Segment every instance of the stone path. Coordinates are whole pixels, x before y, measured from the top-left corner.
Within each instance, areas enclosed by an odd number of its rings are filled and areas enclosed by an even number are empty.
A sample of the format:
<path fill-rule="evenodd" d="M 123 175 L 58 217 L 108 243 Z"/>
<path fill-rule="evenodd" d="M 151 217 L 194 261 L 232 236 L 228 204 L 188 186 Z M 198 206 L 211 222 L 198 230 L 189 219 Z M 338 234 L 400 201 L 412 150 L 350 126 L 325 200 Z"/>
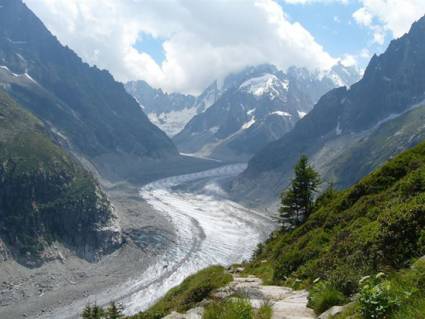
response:
<path fill-rule="evenodd" d="M 217 298 L 225 298 L 235 294 L 248 298 L 254 308 L 258 308 L 265 303 L 270 304 L 273 312 L 272 319 L 312 319 L 316 317 L 312 309 L 307 308 L 308 298 L 308 292 L 304 290 L 295 291 L 290 288 L 278 286 L 273 286 L 263 285 L 261 279 L 251 276 L 245 277 L 241 277 L 236 274 L 234 276 L 234 280 L 224 288 L 218 290 L 213 296 Z"/>
<path fill-rule="evenodd" d="M 272 308 L 272 319 L 312 319 L 317 318 L 312 309 L 307 308 L 308 296 L 308 292 L 304 290 L 296 291 L 286 287 L 263 285 L 261 279 L 252 276 L 242 277 L 237 274 L 233 274 L 234 280 L 226 286 L 216 291 L 212 296 L 214 299 L 224 299 L 233 296 L 240 296 L 248 299 L 254 308 L 258 308 L 264 304 L 270 304 Z M 174 312 L 162 319 L 202 319 L 203 309 L 201 306 L 190 310 L 185 314 L 181 314 Z"/>

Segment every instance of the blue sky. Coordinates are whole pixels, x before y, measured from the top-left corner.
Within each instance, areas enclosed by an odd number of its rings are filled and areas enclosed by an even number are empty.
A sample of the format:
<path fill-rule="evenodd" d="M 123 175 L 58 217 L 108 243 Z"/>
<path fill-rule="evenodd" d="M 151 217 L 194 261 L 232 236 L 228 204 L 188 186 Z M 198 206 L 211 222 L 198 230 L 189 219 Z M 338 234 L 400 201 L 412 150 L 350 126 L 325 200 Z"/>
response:
<path fill-rule="evenodd" d="M 165 59 L 165 52 L 163 48 L 164 39 L 158 37 L 154 38 L 151 34 L 145 33 L 140 33 L 138 38 L 134 46 L 139 52 L 144 52 L 150 55 L 154 60 L 157 64 L 161 64 Z"/>
<path fill-rule="evenodd" d="M 288 4 L 278 1 L 284 11 L 292 21 L 298 21 L 315 37 L 316 41 L 320 44 L 333 56 L 337 57 L 346 54 L 358 54 L 362 50 L 366 48 L 372 53 L 382 53 L 391 39 L 390 33 L 386 35 L 385 41 L 381 46 L 372 41 L 373 36 L 371 29 L 359 25 L 353 18 L 352 14 L 362 7 L 358 1 L 351 1 L 346 4 L 340 3 L 315 3 L 307 5 L 292 4 Z M 359 62 L 365 63 L 366 58 Z"/>

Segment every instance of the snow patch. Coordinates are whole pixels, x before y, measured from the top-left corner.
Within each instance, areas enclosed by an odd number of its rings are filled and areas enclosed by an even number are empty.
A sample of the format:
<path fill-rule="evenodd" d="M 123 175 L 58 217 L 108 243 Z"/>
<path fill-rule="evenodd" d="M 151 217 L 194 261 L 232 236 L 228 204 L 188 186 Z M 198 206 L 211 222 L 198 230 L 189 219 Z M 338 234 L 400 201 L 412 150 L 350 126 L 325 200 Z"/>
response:
<path fill-rule="evenodd" d="M 149 113 L 148 116 L 151 121 L 156 125 L 162 129 L 168 136 L 173 136 L 180 132 L 184 127 L 197 113 L 197 107 L 191 107 L 187 108 L 177 111 L 170 111 L 172 112 L 158 114 L 154 113 Z"/>
<path fill-rule="evenodd" d="M 24 76 L 30 80 L 31 81 L 37 84 L 38 84 L 37 81 L 35 81 L 27 72 L 23 74 L 25 75 Z"/>
<path fill-rule="evenodd" d="M 269 114 L 273 115 L 277 115 L 283 117 L 292 117 L 292 115 L 290 113 L 282 111 L 275 111 Z"/>
<path fill-rule="evenodd" d="M 340 122 L 338 121 L 335 131 L 336 135 L 339 136 L 342 134 L 342 129 L 340 127 Z"/>
<path fill-rule="evenodd" d="M 219 126 L 213 126 L 215 127 L 211 127 L 209 130 L 210 132 L 214 134 L 218 132 L 219 128 Z"/>
<path fill-rule="evenodd" d="M 15 77 L 18 77 L 19 75 L 14 73 L 6 66 L 4 66 L 0 65 L 0 68 L 5 70 L 9 72 L 9 73 Z"/>
<path fill-rule="evenodd" d="M 306 117 L 304 116 L 308 113 L 307 112 L 297 111 L 298 115 L 301 119 L 304 117 Z"/>
<path fill-rule="evenodd" d="M 255 125 L 256 119 L 255 121 L 255 116 L 253 116 L 250 120 L 242 125 L 242 129 L 246 129 L 250 128 L 254 123 Z"/>
<path fill-rule="evenodd" d="M 266 93 L 270 93 L 272 99 L 280 94 L 276 89 L 280 82 L 283 89 L 288 90 L 288 81 L 280 81 L 275 75 L 271 74 L 266 74 L 261 76 L 249 79 L 241 84 L 239 88 L 244 90 L 253 95 L 257 96 L 261 96 Z"/>
<path fill-rule="evenodd" d="M 252 108 L 254 109 L 251 109 L 247 111 L 247 115 L 250 116 L 256 111 L 256 108 Z"/>

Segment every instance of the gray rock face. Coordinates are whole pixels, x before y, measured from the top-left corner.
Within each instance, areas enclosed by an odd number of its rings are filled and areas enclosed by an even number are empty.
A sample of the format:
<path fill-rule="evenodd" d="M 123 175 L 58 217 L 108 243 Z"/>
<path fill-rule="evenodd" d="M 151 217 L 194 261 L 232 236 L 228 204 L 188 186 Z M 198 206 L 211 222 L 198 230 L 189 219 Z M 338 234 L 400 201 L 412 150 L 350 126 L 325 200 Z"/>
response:
<path fill-rule="evenodd" d="M 314 104 L 321 95 L 336 86 L 346 84 L 333 69 L 323 74 L 313 73 L 303 69 L 292 67 L 285 73 L 270 65 L 261 65 L 254 67 L 250 67 L 236 74 L 230 75 L 225 79 L 217 100 L 211 107 L 195 116 L 185 127 L 183 131 L 176 135 L 173 139 L 183 153 L 193 153 L 222 160 L 246 160 L 263 147 L 269 142 L 276 140 L 292 129 L 297 121 L 310 111 Z"/>
<path fill-rule="evenodd" d="M 43 123 L 25 111 L 0 89 L 0 244 L 0 259 L 12 258 L 27 266 L 34 267 L 53 259 L 63 260 L 59 250 L 55 248 L 57 243 L 79 256 L 89 261 L 95 261 L 104 255 L 119 247 L 122 241 L 120 229 L 109 201 L 93 177 L 73 158 L 52 141 Z"/>

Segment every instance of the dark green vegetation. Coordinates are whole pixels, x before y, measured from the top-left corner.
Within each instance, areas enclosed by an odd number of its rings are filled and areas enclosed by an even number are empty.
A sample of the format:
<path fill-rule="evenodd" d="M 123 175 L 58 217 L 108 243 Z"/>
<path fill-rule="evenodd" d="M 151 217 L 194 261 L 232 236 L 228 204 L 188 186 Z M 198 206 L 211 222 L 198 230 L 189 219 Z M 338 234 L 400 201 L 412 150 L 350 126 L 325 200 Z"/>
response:
<path fill-rule="evenodd" d="M 120 319 L 125 317 L 122 313 L 122 306 L 117 304 L 113 302 L 105 309 L 102 308 L 96 305 L 87 305 L 84 309 L 81 315 L 81 319 Z"/>
<path fill-rule="evenodd" d="M 311 304 L 320 311 L 332 305 L 341 303 L 344 297 L 349 297 L 359 290 L 359 279 L 366 275 L 373 275 L 379 272 L 392 273 L 409 265 L 411 260 L 425 254 L 425 142 L 403 153 L 347 190 L 339 192 L 333 191 L 318 199 L 313 212 L 304 224 L 292 231 L 275 233 L 258 251 L 252 263 L 248 266 L 248 270 L 258 275 L 264 275 L 265 279 L 280 284 L 314 287 Z M 322 289 L 312 284 L 318 278 Z"/>
<path fill-rule="evenodd" d="M 3 258 L 11 255 L 24 264 L 37 265 L 48 256 L 43 255 L 45 248 L 55 241 L 59 241 L 73 250 L 80 256 L 93 261 L 98 254 L 113 248 L 114 232 L 103 234 L 97 229 L 108 224 L 112 215 L 109 202 L 98 186 L 93 177 L 56 145 L 51 140 L 47 134 L 44 125 L 33 116 L 23 110 L 9 97 L 0 90 L 0 239 L 6 246 L 6 250 L 0 252 Z"/>
<path fill-rule="evenodd" d="M 212 266 L 201 271 L 196 274 L 191 276 L 184 280 L 182 284 L 170 290 L 161 300 L 146 311 L 132 317 L 134 319 L 159 319 L 173 311 L 184 312 L 196 306 L 196 304 L 209 296 L 212 291 L 224 286 L 232 280 L 232 276 L 230 274 L 226 274 L 223 267 L 217 266 Z"/>
<path fill-rule="evenodd" d="M 321 182 L 319 175 L 309 164 L 306 156 L 302 155 L 294 169 L 295 177 L 292 182 L 290 187 L 281 195 L 281 205 L 279 219 L 280 223 L 284 229 L 291 229 L 300 225 L 310 216 L 314 206 L 314 197 Z"/>

